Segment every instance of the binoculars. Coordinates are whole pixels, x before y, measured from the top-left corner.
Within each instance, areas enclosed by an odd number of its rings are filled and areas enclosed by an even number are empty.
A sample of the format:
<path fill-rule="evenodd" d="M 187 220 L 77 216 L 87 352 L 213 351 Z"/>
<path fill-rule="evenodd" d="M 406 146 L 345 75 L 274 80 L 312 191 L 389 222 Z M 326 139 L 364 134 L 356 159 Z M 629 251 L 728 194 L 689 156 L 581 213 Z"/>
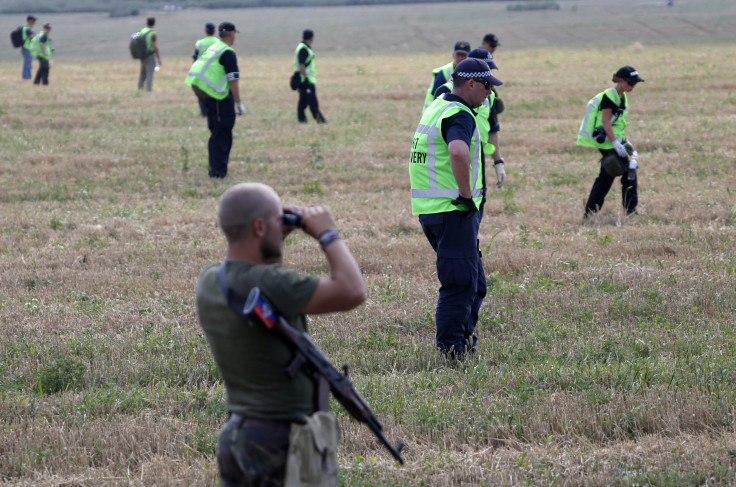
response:
<path fill-rule="evenodd" d="M 282 216 L 282 223 L 284 227 L 291 228 L 304 228 L 304 222 L 301 214 L 295 213 L 284 213 Z"/>

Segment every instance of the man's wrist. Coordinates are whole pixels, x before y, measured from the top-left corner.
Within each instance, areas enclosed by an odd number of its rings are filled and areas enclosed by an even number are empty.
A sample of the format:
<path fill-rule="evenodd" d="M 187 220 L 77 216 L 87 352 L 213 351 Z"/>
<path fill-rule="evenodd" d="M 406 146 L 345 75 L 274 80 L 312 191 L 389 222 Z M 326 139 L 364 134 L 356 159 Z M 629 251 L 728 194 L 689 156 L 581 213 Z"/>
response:
<path fill-rule="evenodd" d="M 317 239 L 320 244 L 323 251 L 325 251 L 328 246 L 335 241 L 341 239 L 335 227 L 329 229 L 324 231 L 319 235 Z"/>

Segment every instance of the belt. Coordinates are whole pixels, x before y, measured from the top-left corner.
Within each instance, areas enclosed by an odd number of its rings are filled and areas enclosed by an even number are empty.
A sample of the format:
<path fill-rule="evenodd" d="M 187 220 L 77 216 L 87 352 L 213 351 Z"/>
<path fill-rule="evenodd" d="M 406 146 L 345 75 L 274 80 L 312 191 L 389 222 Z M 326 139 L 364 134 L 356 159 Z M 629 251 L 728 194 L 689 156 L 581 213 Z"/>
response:
<path fill-rule="evenodd" d="M 281 429 L 290 429 L 293 421 L 289 420 L 275 420 L 257 419 L 247 418 L 237 413 L 231 413 L 227 423 L 230 424 L 236 424 L 239 428 L 244 426 Z"/>

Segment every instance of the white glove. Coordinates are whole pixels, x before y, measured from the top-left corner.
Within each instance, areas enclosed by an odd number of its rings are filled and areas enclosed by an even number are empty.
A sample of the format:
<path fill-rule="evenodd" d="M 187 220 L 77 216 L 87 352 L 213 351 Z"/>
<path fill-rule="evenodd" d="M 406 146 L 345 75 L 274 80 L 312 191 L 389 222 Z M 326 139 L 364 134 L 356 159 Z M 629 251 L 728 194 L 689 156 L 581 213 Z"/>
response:
<path fill-rule="evenodd" d="M 612 142 L 613 146 L 613 148 L 616 152 L 619 157 L 624 158 L 628 158 L 628 156 L 627 152 L 625 148 L 622 144 L 620 140 L 621 139 L 617 139 Z"/>
<path fill-rule="evenodd" d="M 637 158 L 632 156 L 629 161 L 629 169 L 632 170 L 636 170 L 638 167 Z"/>
<path fill-rule="evenodd" d="M 506 179 L 506 175 L 504 167 L 504 162 L 494 163 L 494 167 L 497 177 L 497 183 L 496 185 L 498 189 L 504 184 Z"/>
<path fill-rule="evenodd" d="M 244 115 L 245 113 L 245 107 L 243 103 L 242 102 L 238 102 L 237 105 L 237 111 L 238 115 Z"/>

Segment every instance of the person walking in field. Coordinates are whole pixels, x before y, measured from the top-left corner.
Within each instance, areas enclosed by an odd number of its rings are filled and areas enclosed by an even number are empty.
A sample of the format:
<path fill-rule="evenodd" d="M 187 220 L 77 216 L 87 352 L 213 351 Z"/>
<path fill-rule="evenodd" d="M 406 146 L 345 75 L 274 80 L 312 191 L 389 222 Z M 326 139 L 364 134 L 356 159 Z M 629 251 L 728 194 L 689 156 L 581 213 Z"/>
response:
<path fill-rule="evenodd" d="M 644 82 L 637 70 L 630 66 L 623 66 L 613 74 L 612 81 L 614 86 L 598 94 L 589 101 L 584 118 L 581 123 L 577 141 L 578 146 L 597 148 L 601 154 L 599 174 L 594 183 L 585 206 L 584 220 L 601 210 L 606 196 L 612 185 L 615 177 L 621 176 L 622 202 L 627 215 L 635 214 L 638 202 L 636 173 L 638 168 L 634 147 L 625 135 L 629 105 L 627 93 L 631 92 L 639 82 Z"/>
<path fill-rule="evenodd" d="M 479 251 L 478 232 L 480 217 L 478 212 L 483 196 L 481 157 L 481 141 L 475 111 L 491 94 L 491 86 L 502 83 L 493 76 L 487 63 L 478 59 L 467 59 L 457 64 L 454 75 L 452 92 L 434 100 L 424 112 L 413 138 L 409 167 L 412 214 L 418 215 L 423 231 L 436 255 L 436 268 L 440 286 L 435 318 L 436 322 L 436 347 L 451 358 L 462 358 L 466 352 L 473 352 L 477 343 L 475 332 L 479 310 L 486 293 L 486 278 Z"/>
<path fill-rule="evenodd" d="M 47 85 L 49 84 L 48 79 L 50 67 L 50 57 L 52 52 L 51 41 L 49 36 L 51 29 L 51 25 L 48 23 L 43 26 L 43 32 L 37 35 L 32 39 L 31 46 L 32 55 L 38 59 L 39 63 L 39 67 L 33 82 L 36 85 L 42 84 Z"/>
<path fill-rule="evenodd" d="M 206 36 L 195 43 L 194 51 L 192 57 L 193 61 L 197 61 L 209 47 L 218 41 L 217 37 L 215 35 L 215 25 L 209 22 L 205 24 L 205 30 Z M 202 117 L 206 117 L 207 115 L 206 105 L 203 99 L 198 98 L 198 103 Z"/>
<path fill-rule="evenodd" d="M 200 274 L 196 287 L 197 316 L 226 389 L 229 418 L 221 430 L 217 442 L 217 456 L 221 486 L 314 486 L 337 487 L 339 483 L 336 451 L 339 437 L 339 429 L 335 415 L 327 411 L 316 411 L 315 397 L 319 390 L 309 369 L 303 364 L 290 376 L 284 372 L 294 357 L 293 351 L 273 332 L 245 318 L 229 306 L 230 290 L 244 297 L 256 286 L 271 304 L 274 312 L 281 316 L 299 333 L 308 332 L 305 315 L 348 311 L 360 305 L 366 299 L 366 288 L 358 265 L 344 242 L 339 238 L 332 213 L 327 206 L 303 208 L 281 206 L 278 195 L 271 187 L 259 183 L 242 183 L 228 189 L 221 198 L 218 211 L 218 223 L 227 240 L 225 263 L 208 265 Z M 329 277 L 321 277 L 297 272 L 282 265 L 285 238 L 293 229 L 283 223 L 284 212 L 302 215 L 304 233 L 319 243 L 325 255 Z"/>
<path fill-rule="evenodd" d="M 140 35 L 146 37 L 148 49 L 146 56 L 140 60 L 140 71 L 138 83 L 138 89 L 142 90 L 145 84 L 146 91 L 151 92 L 153 87 L 154 71 L 162 65 L 159 49 L 157 45 L 157 37 L 156 32 L 152 29 L 155 25 L 155 17 L 148 17 L 145 28 L 140 31 Z"/>
<path fill-rule="evenodd" d="M 242 102 L 239 87 L 239 71 L 236 54 L 232 47 L 235 40 L 235 34 L 239 32 L 231 22 L 223 22 L 218 26 L 219 40 L 210 46 L 192 65 L 185 82 L 205 105 L 208 127 L 211 133 L 208 144 L 209 166 L 209 176 L 213 178 L 224 178 L 227 174 L 232 141 L 232 132 L 235 122 L 235 113 L 245 115 L 245 107 Z"/>
<path fill-rule="evenodd" d="M 298 123 L 307 123 L 306 112 L 306 108 L 309 107 L 311 113 L 317 123 L 326 123 L 326 120 L 319 108 L 319 104 L 316 92 L 316 73 L 315 54 L 312 48 L 314 41 L 314 32 L 309 29 L 303 30 L 303 39 L 298 45 L 295 51 L 294 71 L 300 73 L 299 97 L 297 108 Z"/>
<path fill-rule="evenodd" d="M 455 44 L 451 62 L 443 66 L 436 68 L 432 71 L 433 79 L 425 95 L 424 110 L 432 103 L 435 98 L 435 94 L 439 87 L 448 82 L 458 63 L 467 58 L 470 51 L 470 44 L 464 41 L 458 41 Z"/>
<path fill-rule="evenodd" d="M 31 72 L 32 66 L 31 42 L 34 35 L 32 28 L 38 18 L 32 15 L 28 15 L 26 24 L 22 29 L 22 38 L 23 44 L 21 47 L 21 53 L 23 58 L 22 73 L 22 80 L 31 80 L 32 78 Z"/>

